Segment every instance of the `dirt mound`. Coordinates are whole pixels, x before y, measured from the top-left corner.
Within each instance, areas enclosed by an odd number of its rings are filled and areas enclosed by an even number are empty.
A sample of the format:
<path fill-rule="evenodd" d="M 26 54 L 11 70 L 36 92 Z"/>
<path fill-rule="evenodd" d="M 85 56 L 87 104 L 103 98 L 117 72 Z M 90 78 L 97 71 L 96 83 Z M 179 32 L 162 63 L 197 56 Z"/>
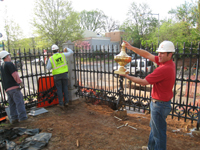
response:
<path fill-rule="evenodd" d="M 53 134 L 48 144 L 44 149 L 47 150 L 74 150 L 76 149 L 87 150 L 140 150 L 142 146 L 147 145 L 150 131 L 149 123 L 150 119 L 150 114 L 139 114 L 135 113 L 127 115 L 127 120 L 123 121 L 120 121 L 114 117 L 114 111 L 109 107 L 105 105 L 92 105 L 91 103 L 87 103 L 83 100 L 78 100 L 71 102 L 73 103 L 63 110 L 56 106 L 47 107 L 48 112 L 34 117 L 30 115 L 27 122 L 10 125 L 2 124 L 1 128 L 24 127 L 31 129 L 40 128 L 41 132 L 48 132 Z M 200 136 L 198 132 L 192 135 L 190 129 L 196 128 L 196 121 L 192 125 L 190 121 L 184 122 L 184 120 L 177 121 L 177 118 L 171 119 L 171 116 L 168 116 L 167 120 L 168 124 L 167 135 L 167 149 L 172 150 L 198 150 L 200 146 Z M 19 137 L 14 140 L 18 145 L 23 141 L 24 137 Z M 136 130 L 128 126 L 122 127 L 118 129 L 117 127 L 127 123 L 131 126 L 137 129 Z"/>

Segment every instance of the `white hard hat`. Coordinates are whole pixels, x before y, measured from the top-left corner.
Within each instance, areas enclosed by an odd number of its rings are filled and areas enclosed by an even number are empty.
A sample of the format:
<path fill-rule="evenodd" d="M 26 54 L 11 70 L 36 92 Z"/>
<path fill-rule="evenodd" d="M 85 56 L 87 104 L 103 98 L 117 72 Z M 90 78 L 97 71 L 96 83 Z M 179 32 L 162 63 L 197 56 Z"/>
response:
<path fill-rule="evenodd" d="M 52 52 L 54 50 L 58 50 L 60 48 L 58 46 L 54 44 L 53 46 L 52 44 Z"/>
<path fill-rule="evenodd" d="M 175 52 L 175 49 L 174 44 L 170 41 L 162 41 L 164 42 L 160 43 L 158 50 L 155 51 L 157 52 Z"/>
<path fill-rule="evenodd" d="M 10 53 L 4 50 L 0 52 L 0 58 L 2 59 L 6 57 L 8 55 L 10 55 Z"/>

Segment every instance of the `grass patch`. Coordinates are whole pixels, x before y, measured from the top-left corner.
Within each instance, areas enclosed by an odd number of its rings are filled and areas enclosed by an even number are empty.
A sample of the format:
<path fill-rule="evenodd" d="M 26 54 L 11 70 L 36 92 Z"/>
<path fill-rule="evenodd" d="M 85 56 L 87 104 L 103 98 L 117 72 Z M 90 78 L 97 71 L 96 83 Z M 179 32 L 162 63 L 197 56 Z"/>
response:
<path fill-rule="evenodd" d="M 2 124 L 1 122 L 0 127 L 8 127 L 12 124 L 3 123 Z"/>

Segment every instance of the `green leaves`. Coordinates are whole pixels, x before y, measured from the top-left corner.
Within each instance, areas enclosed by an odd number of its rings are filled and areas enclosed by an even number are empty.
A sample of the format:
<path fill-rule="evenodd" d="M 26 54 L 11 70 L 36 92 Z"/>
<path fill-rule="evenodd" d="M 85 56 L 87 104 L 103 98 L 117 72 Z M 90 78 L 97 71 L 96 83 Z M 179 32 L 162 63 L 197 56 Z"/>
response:
<path fill-rule="evenodd" d="M 150 8 L 145 4 L 137 4 L 133 2 L 128 12 L 128 18 L 123 24 L 120 29 L 125 31 L 123 36 L 123 40 L 126 40 L 136 47 L 140 47 L 140 44 L 145 47 L 149 47 L 153 43 L 155 47 L 161 42 L 165 40 L 171 40 L 176 46 L 177 42 L 181 53 L 183 50 L 183 43 L 189 49 L 192 42 L 194 48 L 198 46 L 198 42 L 200 41 L 200 32 L 199 23 L 198 19 L 200 14 L 200 0 L 196 3 L 192 3 L 186 2 L 175 9 L 170 10 L 168 14 L 172 14 L 172 19 L 159 20 L 159 14 L 152 14 Z"/>
<path fill-rule="evenodd" d="M 82 31 L 79 24 L 79 20 L 78 13 L 72 11 L 71 2 L 70 2 L 63 0 L 37 0 L 35 8 L 35 16 L 32 22 L 33 26 L 35 27 L 36 31 L 37 34 L 42 37 L 46 37 L 48 41 L 50 41 L 51 45 L 56 43 L 60 48 L 64 42 L 69 40 L 73 41 L 77 39 L 81 39 L 82 37 Z"/>
<path fill-rule="evenodd" d="M 89 11 L 83 10 L 80 14 L 80 24 L 82 28 L 82 29 L 91 31 L 99 33 L 101 33 L 105 23 L 106 17 L 106 16 L 103 11 L 99 10 L 95 10 Z"/>
<path fill-rule="evenodd" d="M 106 32 L 110 32 L 119 29 L 119 22 L 112 19 L 105 15 L 103 11 L 97 9 L 97 10 L 88 11 L 84 10 L 80 13 L 80 25 L 83 30 L 87 30 L 95 32 L 100 34 L 104 34 Z"/>
<path fill-rule="evenodd" d="M 134 2 L 133 2 L 130 7 L 127 14 L 128 18 L 123 24 L 120 28 L 120 29 L 125 31 L 124 36 L 123 34 L 123 39 L 128 41 L 132 43 L 131 44 L 137 47 L 140 47 L 140 44 L 143 42 L 140 40 L 149 40 L 157 28 L 158 30 L 158 17 L 151 13 L 151 10 L 147 4 L 138 4 Z"/>

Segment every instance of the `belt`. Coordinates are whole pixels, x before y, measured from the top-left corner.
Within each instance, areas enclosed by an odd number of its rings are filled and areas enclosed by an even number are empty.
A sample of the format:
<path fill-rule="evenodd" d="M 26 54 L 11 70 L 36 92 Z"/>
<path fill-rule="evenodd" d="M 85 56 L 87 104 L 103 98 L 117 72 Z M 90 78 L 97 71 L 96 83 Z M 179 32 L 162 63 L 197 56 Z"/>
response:
<path fill-rule="evenodd" d="M 166 101 L 163 101 L 155 99 L 150 100 L 155 103 L 158 102 L 162 102 L 162 103 Z"/>

